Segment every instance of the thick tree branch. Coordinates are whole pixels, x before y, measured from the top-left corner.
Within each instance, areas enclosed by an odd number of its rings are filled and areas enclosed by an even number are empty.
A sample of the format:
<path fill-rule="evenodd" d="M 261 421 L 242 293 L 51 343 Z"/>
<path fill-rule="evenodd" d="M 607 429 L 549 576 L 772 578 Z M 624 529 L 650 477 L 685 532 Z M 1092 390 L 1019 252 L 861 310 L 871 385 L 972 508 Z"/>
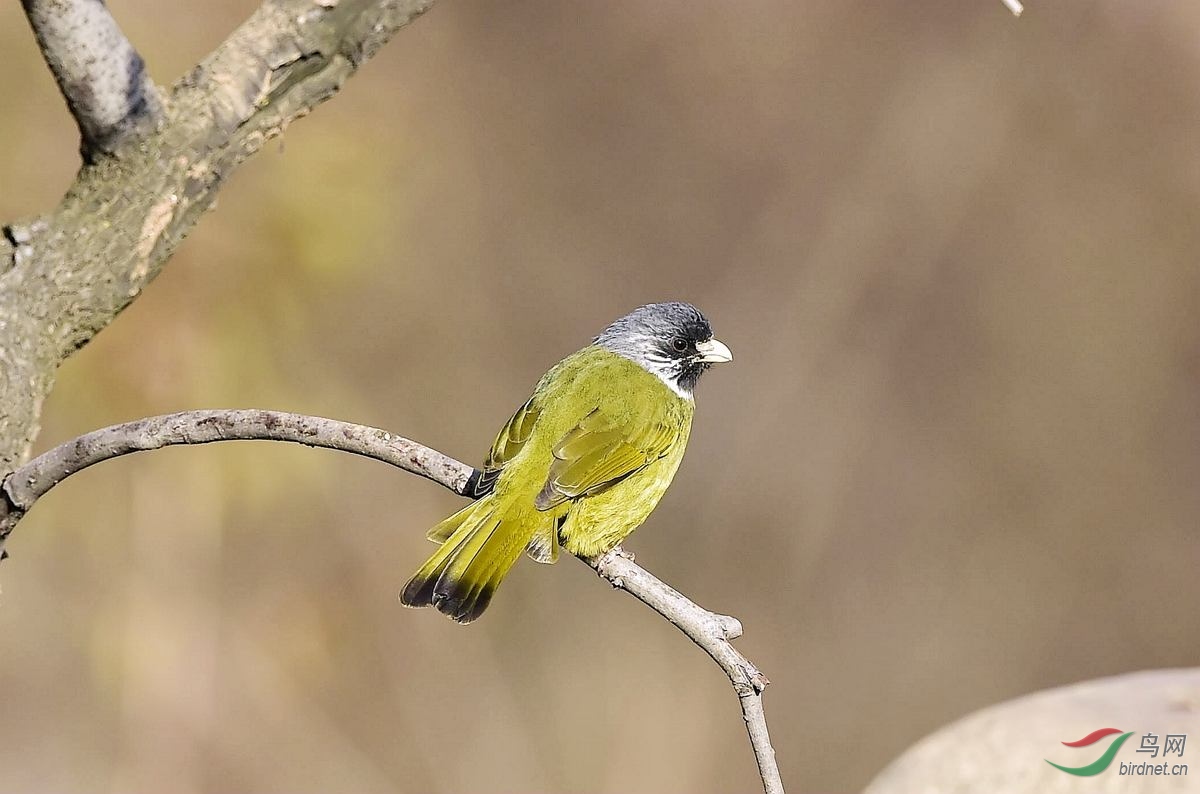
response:
<path fill-rule="evenodd" d="M 378 460 L 434 481 L 462 496 L 475 469 L 421 444 L 380 429 L 330 419 L 263 410 L 212 410 L 187 412 L 144 419 L 94 431 L 44 453 L 13 472 L 0 485 L 0 549 L 18 521 L 38 499 L 71 474 L 103 461 L 134 452 L 184 444 L 197 444 L 235 440 L 264 440 L 285 441 L 349 452 Z M 631 557 L 618 549 L 601 557 L 582 560 L 613 586 L 628 592 L 683 631 L 697 645 L 708 653 L 728 676 L 738 696 L 766 794 L 784 794 L 762 706 L 762 693 L 769 680 L 730 643 L 743 633 L 739 620 L 704 609 L 636 564 Z"/>
<path fill-rule="evenodd" d="M 161 117 L 152 128 L 136 125 L 139 134 L 108 136 L 109 155 L 85 164 L 58 209 L 44 216 L 7 224 L 0 253 L 0 472 L 10 471 L 28 457 L 43 403 L 60 363 L 88 341 L 141 293 L 204 213 L 231 172 L 289 124 L 330 96 L 399 29 L 425 11 L 433 0 L 266 0 L 247 22 L 177 84 L 163 103 Z M 96 42 L 90 27 L 74 27 L 53 16 L 56 8 L 104 15 L 101 29 L 120 36 L 99 0 L 26 0 L 29 17 L 68 97 L 85 93 L 78 85 L 110 85 L 120 81 L 106 76 L 106 58 L 68 58 L 71 41 Z M 79 117 L 108 123 L 114 116 L 93 107 Z M 101 81 L 77 84 L 73 76 L 79 73 Z M 122 37 L 118 49 L 134 54 Z"/>
<path fill-rule="evenodd" d="M 128 135 L 150 128 L 162 115 L 162 103 L 159 91 L 145 71 L 143 60 L 123 34 L 102 0 L 22 0 L 23 7 L 48 65 L 53 73 L 81 132 L 81 151 L 86 161 L 93 161 L 99 153 L 114 153 Z"/>

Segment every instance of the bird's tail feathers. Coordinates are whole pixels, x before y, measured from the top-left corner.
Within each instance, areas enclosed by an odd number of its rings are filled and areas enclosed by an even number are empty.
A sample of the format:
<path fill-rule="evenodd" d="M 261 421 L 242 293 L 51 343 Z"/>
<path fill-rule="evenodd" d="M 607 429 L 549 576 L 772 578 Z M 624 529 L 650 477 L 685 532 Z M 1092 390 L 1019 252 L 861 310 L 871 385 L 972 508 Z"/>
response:
<path fill-rule="evenodd" d="M 530 533 L 519 519 L 504 519 L 494 497 L 489 495 L 475 502 L 441 522 L 428 533 L 428 538 L 442 544 L 409 581 L 399 597 L 404 605 L 414 607 L 433 606 L 457 622 L 468 623 L 478 618 L 488 606 L 495 591 L 525 547 Z"/>
<path fill-rule="evenodd" d="M 471 504 L 440 522 L 429 530 L 426 535 L 427 539 L 440 545 L 445 543 L 473 513 L 478 506 L 478 502 L 472 502 Z"/>

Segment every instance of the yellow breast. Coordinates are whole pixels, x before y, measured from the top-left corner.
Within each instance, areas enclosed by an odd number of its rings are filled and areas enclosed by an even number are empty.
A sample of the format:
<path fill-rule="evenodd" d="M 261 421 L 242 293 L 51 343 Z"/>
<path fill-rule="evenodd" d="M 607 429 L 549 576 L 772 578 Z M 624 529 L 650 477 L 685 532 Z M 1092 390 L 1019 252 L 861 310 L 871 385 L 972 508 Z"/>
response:
<path fill-rule="evenodd" d="M 607 552 L 620 543 L 645 521 L 655 508 L 673 479 L 683 457 L 690 427 L 690 417 L 682 429 L 680 441 L 669 454 L 606 490 L 580 499 L 572 504 L 560 534 L 565 548 L 574 555 L 596 556 Z"/>

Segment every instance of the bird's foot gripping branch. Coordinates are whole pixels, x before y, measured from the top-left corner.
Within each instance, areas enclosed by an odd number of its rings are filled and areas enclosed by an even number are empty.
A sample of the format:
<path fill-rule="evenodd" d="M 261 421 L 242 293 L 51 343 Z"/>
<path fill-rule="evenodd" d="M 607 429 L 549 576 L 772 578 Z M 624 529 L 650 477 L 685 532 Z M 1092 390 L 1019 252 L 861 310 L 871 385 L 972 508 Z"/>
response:
<path fill-rule="evenodd" d="M 0 486 L 0 551 L 15 526 L 42 496 L 73 473 L 100 462 L 131 453 L 170 446 L 240 440 L 283 441 L 359 454 L 431 480 L 461 496 L 467 496 L 475 469 L 426 446 L 381 429 L 331 419 L 264 410 L 229 409 L 186 412 L 143 419 L 94 431 L 46 452 L 7 475 Z M 580 558 L 614 587 L 627 592 L 671 622 L 714 659 L 729 678 L 737 693 L 766 794 L 780 794 L 784 791 L 769 736 L 761 699 L 768 680 L 731 642 L 743 631 L 739 620 L 704 609 L 644 569 L 618 547 L 603 556 Z"/>

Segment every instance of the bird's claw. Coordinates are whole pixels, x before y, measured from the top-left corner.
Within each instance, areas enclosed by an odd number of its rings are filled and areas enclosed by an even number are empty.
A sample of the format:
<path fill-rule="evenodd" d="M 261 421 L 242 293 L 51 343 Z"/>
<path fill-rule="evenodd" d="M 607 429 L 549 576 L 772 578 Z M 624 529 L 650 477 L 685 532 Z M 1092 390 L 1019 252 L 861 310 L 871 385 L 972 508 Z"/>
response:
<path fill-rule="evenodd" d="M 636 561 L 634 553 L 625 549 L 621 545 L 617 545 L 608 553 L 613 556 L 626 559 L 632 562 Z"/>

